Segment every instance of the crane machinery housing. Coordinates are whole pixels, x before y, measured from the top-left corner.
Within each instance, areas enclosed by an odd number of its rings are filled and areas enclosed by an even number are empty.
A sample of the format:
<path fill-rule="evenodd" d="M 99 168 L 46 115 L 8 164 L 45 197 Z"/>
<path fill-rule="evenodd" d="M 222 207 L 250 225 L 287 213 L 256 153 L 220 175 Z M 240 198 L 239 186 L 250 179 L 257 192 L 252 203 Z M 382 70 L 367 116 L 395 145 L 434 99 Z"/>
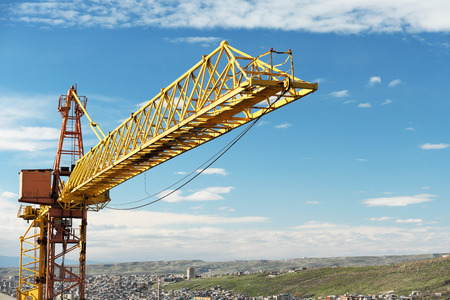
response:
<path fill-rule="evenodd" d="M 202 57 L 199 62 L 150 100 L 114 130 L 105 135 L 98 125 L 92 121 L 86 110 L 87 98 L 78 95 L 76 86 L 72 86 L 66 95 L 60 96 L 58 110 L 62 118 L 61 132 L 55 162 L 53 169 L 21 170 L 20 175 L 20 194 L 19 202 L 24 203 L 19 209 L 18 216 L 31 223 L 25 233 L 20 239 L 20 280 L 16 299 L 25 300 L 61 299 L 67 291 L 78 289 L 78 299 L 85 300 L 86 246 L 87 211 L 100 211 L 110 202 L 109 190 L 125 181 L 185 152 L 190 150 L 281 107 L 316 91 L 319 85 L 295 78 L 292 51 L 278 52 L 272 49 L 255 58 L 232 47 L 224 40 L 217 49 Z M 100 142 L 84 154 L 80 118 L 85 114 Z M 67 265 L 64 260 L 66 253 L 78 250 L 78 265 Z M 274 65 L 273 56 L 277 54 L 286 55 L 286 61 Z"/>

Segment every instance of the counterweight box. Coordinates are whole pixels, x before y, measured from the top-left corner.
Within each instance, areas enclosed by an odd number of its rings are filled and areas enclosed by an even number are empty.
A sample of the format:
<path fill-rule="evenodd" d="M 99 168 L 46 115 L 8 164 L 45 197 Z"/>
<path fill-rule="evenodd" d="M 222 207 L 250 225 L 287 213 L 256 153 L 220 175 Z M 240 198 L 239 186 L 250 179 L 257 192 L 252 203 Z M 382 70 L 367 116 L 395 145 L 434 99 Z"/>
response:
<path fill-rule="evenodd" d="M 51 197 L 51 187 L 52 169 L 36 169 L 34 170 L 21 170 L 20 175 L 20 189 L 19 202 L 29 203 L 34 204 L 43 204 L 50 205 L 53 201 Z"/>

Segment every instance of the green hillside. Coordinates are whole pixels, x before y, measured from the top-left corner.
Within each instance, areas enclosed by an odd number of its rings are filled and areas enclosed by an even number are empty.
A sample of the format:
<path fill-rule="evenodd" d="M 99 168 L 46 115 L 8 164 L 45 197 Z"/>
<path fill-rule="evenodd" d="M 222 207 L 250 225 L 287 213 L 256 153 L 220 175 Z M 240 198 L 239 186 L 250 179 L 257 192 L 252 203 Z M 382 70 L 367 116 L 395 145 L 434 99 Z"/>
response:
<path fill-rule="evenodd" d="M 196 274 L 212 274 L 221 275 L 238 271 L 245 272 L 271 271 L 274 270 L 281 271 L 300 268 L 312 268 L 336 266 L 363 266 L 386 265 L 411 261 L 416 261 L 427 260 L 442 256 L 442 254 L 421 254 L 417 255 L 407 255 L 343 257 L 315 258 L 300 258 L 280 260 L 240 260 L 220 262 L 210 262 L 199 260 L 159 261 L 136 262 L 101 264 L 89 264 L 87 267 L 87 274 L 91 275 L 100 274 L 179 274 L 185 274 L 187 267 L 195 267 Z"/>
<path fill-rule="evenodd" d="M 392 290 L 398 295 L 408 295 L 413 291 L 419 291 L 425 295 L 432 295 L 436 292 L 441 292 L 447 299 L 450 295 L 450 258 L 438 258 L 432 260 L 402 263 L 391 265 L 356 267 L 332 267 L 312 269 L 290 273 L 286 273 L 273 277 L 266 273 L 261 273 L 238 276 L 232 275 L 210 278 L 199 278 L 170 285 L 165 288 L 172 289 L 188 288 L 192 290 L 201 289 L 205 290 L 220 285 L 222 289 L 230 290 L 234 293 L 241 293 L 251 296 L 265 296 L 283 293 L 289 293 L 298 297 L 315 297 L 331 295 L 341 295 L 346 293 L 369 294 L 385 293 Z"/>

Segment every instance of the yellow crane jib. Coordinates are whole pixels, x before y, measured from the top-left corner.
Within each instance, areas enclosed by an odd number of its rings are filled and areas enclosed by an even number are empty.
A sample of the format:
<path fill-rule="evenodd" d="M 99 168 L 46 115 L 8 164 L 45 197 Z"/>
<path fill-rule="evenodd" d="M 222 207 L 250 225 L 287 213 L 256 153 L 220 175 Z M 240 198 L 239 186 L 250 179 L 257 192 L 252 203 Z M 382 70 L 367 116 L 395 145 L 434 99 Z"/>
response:
<path fill-rule="evenodd" d="M 255 58 L 232 47 L 224 40 L 220 46 L 150 100 L 114 130 L 106 135 L 101 130 L 91 119 L 86 110 L 87 97 L 78 96 L 76 86 L 60 97 L 58 110 L 63 119 L 54 169 L 21 170 L 19 202 L 40 206 L 21 206 L 17 216 L 31 222 L 24 235 L 20 238 L 21 250 L 19 274 L 18 299 L 49 299 L 62 298 L 67 290 L 77 288 L 81 299 L 85 299 L 86 243 L 87 210 L 99 211 L 110 201 L 109 190 L 127 180 L 178 155 L 190 150 L 281 107 L 316 91 L 318 87 L 317 83 L 309 83 L 295 77 L 291 51 L 281 52 L 271 50 Z M 85 114 L 100 142 L 85 154 L 83 145 L 80 119 Z M 64 265 L 64 256 L 77 248 L 79 252 L 79 263 L 77 273 Z M 274 65 L 274 55 L 286 55 L 286 61 Z M 63 156 L 71 162 L 70 166 L 60 164 Z M 64 146 L 64 141 L 70 139 L 72 148 L 68 149 Z M 66 183 L 61 177 L 68 177 Z M 75 128 L 67 127 L 73 123 Z M 65 289 L 56 288 L 67 285 Z"/>
<path fill-rule="evenodd" d="M 317 83 L 311 83 L 295 78 L 291 51 L 285 52 L 288 56 L 284 64 L 291 63 L 288 71 L 282 71 L 272 64 L 272 55 L 275 51 L 271 50 L 255 58 L 244 53 L 230 46 L 227 42 L 223 41 L 220 46 L 185 73 L 144 105 L 104 138 L 78 161 L 60 195 L 58 201 L 66 210 L 86 207 L 92 210 L 98 210 L 104 207 L 109 200 L 109 190 L 127 180 L 186 151 L 196 147 L 278 108 L 316 91 L 318 87 Z M 270 54 L 270 63 L 263 62 L 262 58 Z"/>

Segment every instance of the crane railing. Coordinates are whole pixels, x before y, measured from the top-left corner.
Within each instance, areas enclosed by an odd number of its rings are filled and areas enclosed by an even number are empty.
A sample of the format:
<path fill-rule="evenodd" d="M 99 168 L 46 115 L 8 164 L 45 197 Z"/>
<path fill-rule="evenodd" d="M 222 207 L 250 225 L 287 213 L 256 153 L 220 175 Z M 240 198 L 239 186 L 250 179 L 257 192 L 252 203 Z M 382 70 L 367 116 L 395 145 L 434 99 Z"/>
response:
<path fill-rule="evenodd" d="M 178 155 L 213 139 L 262 115 L 303 97 L 317 90 L 317 83 L 310 83 L 294 77 L 291 51 L 286 52 L 290 61 L 289 71 L 282 71 L 272 64 L 261 61 L 263 55 L 272 55 L 274 51 L 270 51 L 256 58 L 248 55 L 222 42 L 220 46 L 153 98 L 133 114 L 79 160 L 63 188 L 58 201 L 66 209 L 88 208 L 92 210 L 100 210 L 110 200 L 108 190 L 133 177 Z"/>

